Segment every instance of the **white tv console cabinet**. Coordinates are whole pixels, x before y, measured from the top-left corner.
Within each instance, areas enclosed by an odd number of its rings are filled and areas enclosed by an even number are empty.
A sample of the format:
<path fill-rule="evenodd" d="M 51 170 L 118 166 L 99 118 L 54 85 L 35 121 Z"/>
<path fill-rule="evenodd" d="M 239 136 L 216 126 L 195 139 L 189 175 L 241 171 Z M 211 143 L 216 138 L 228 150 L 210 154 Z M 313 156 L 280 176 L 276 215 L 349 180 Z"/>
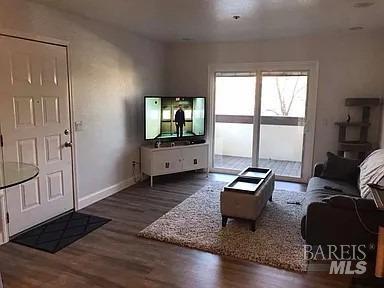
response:
<path fill-rule="evenodd" d="M 151 146 L 141 146 L 141 170 L 143 174 L 150 176 L 151 187 L 153 187 L 153 177 L 156 176 L 188 171 L 202 169 L 206 169 L 208 175 L 208 157 L 209 143 L 204 143 L 202 144 L 183 145 L 177 146 L 155 148 Z"/>

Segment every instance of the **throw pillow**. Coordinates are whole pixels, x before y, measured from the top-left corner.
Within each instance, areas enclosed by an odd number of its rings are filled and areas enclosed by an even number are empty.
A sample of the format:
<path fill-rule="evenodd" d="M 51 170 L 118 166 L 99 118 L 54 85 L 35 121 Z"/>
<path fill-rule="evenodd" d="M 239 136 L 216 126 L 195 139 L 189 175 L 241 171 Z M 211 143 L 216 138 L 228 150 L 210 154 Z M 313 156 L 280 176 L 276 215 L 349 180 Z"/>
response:
<path fill-rule="evenodd" d="M 323 170 L 320 177 L 328 179 L 345 181 L 354 185 L 357 185 L 357 181 L 359 176 L 359 160 L 350 159 L 338 156 L 330 152 L 327 152 L 328 159 L 324 166 Z"/>
<path fill-rule="evenodd" d="M 361 170 L 359 182 L 360 193 L 362 198 L 369 198 L 371 193 L 371 189 L 366 185 L 370 183 L 374 184 L 378 184 L 383 179 L 384 175 L 384 149 L 378 149 L 370 154 L 360 165 L 360 170 Z"/>

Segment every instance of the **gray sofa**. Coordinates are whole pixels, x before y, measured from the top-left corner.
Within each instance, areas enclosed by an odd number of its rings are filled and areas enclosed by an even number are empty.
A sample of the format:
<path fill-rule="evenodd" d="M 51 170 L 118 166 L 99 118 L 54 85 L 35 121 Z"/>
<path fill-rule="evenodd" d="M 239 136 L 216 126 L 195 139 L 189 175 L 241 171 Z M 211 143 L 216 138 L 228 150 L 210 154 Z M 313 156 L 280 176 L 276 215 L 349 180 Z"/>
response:
<path fill-rule="evenodd" d="M 377 210 L 373 200 L 361 198 L 358 187 L 346 182 L 321 178 L 323 168 L 324 164 L 316 164 L 314 171 L 314 176 L 309 180 L 305 198 L 303 202 L 304 215 L 301 224 L 301 230 L 302 236 L 308 244 L 313 245 L 344 244 L 367 244 L 376 243 L 378 236 L 367 231 L 377 232 L 379 223 L 384 223 L 384 211 Z M 359 221 L 359 214 L 363 224 Z M 357 208 L 358 214 L 356 212 Z"/>

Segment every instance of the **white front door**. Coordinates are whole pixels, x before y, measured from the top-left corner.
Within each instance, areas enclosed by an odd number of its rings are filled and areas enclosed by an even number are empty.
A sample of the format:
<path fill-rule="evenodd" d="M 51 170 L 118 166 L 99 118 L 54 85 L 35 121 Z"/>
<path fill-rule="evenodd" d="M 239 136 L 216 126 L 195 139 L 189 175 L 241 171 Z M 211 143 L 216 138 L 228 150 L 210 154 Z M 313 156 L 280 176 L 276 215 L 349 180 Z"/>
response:
<path fill-rule="evenodd" d="M 9 232 L 11 236 L 62 213 L 73 209 L 72 159 L 71 148 L 64 144 L 71 141 L 70 130 L 68 74 L 66 48 L 62 46 L 8 37 L 0 35 L 0 124 L 4 142 L 2 147 L 4 161 L 18 161 L 37 165 L 41 171 L 38 177 L 28 182 L 6 190 L 6 197 L 9 216 Z"/>

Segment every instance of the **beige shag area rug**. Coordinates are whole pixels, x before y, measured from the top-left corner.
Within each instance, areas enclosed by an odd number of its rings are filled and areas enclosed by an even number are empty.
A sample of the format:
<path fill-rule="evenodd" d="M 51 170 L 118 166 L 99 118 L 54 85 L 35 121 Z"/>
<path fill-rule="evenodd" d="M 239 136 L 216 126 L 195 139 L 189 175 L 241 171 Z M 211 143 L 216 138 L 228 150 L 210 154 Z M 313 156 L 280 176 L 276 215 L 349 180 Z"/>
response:
<path fill-rule="evenodd" d="M 305 193 L 280 190 L 275 190 L 273 194 L 273 202 L 269 202 L 257 221 L 255 233 L 249 230 L 249 222 L 229 219 L 226 228 L 221 228 L 220 200 L 220 192 L 224 184 L 215 183 L 204 187 L 140 232 L 138 236 L 197 249 L 221 255 L 234 257 L 293 271 L 303 272 L 307 269 L 307 264 L 303 257 L 303 246 L 304 242 L 300 234 L 300 223 L 302 214 L 300 205 L 289 204 L 286 202 L 302 202 Z"/>

